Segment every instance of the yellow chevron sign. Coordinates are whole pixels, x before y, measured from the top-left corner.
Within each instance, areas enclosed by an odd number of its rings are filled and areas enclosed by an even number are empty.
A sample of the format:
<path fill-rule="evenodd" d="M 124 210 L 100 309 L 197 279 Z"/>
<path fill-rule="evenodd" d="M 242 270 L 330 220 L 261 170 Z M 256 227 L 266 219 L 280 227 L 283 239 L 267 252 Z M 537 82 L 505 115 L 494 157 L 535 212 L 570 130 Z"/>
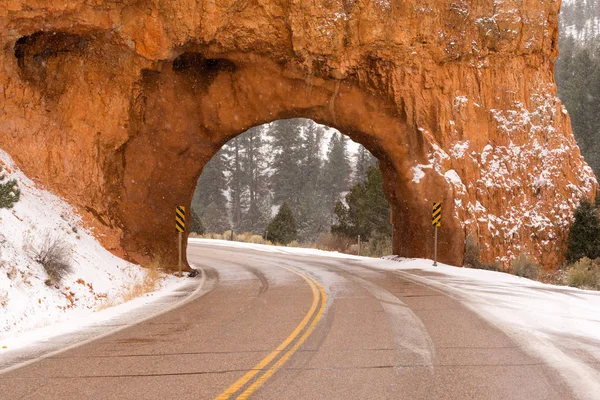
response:
<path fill-rule="evenodd" d="M 178 206 L 176 209 L 176 231 L 178 232 L 182 232 L 182 234 L 185 230 L 185 207 L 183 206 Z"/>
<path fill-rule="evenodd" d="M 440 227 L 441 225 L 441 211 L 442 211 L 441 207 L 441 203 L 433 203 L 432 218 L 432 225 L 435 226 Z"/>

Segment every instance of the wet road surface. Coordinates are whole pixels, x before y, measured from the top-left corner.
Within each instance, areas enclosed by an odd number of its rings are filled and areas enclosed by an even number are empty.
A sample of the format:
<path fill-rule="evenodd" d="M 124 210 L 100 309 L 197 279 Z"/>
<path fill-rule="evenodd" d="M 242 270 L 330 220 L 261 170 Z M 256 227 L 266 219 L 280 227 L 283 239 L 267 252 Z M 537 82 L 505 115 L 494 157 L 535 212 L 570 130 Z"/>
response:
<path fill-rule="evenodd" d="M 0 399 L 209 399 L 222 398 L 301 399 L 567 399 L 575 397 L 548 366 L 524 352 L 507 336 L 447 295 L 387 271 L 372 270 L 361 260 L 283 254 L 191 243 L 188 252 L 190 261 L 202 269 L 205 277 L 203 295 L 171 311 L 113 334 L 0 375 Z"/>

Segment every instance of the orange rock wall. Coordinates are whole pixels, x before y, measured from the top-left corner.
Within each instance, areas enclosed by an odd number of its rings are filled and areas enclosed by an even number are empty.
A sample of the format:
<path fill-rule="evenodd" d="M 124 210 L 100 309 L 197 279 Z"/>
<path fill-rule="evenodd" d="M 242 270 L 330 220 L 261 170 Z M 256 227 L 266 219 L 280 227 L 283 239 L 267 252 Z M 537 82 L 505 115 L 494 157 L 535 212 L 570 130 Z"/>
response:
<path fill-rule="evenodd" d="M 0 147 L 9 152 L 24 171 L 77 206 L 108 249 L 141 263 L 159 255 L 173 261 L 175 244 L 174 206 L 189 203 L 203 164 L 228 140 L 252 126 L 281 118 L 304 117 L 332 126 L 363 144 L 380 159 L 395 226 L 395 251 L 409 257 L 432 257 L 431 203 L 443 201 L 444 220 L 440 235 L 440 261 L 461 264 L 466 233 L 480 242 L 484 261 L 501 261 L 505 266 L 521 252 L 528 252 L 550 269 L 562 260 L 566 230 L 580 197 L 594 197 L 597 184 L 590 168 L 584 162 L 572 135 L 568 115 L 557 98 L 552 66 L 557 53 L 557 18 L 560 2 L 532 0 L 492 2 L 482 0 L 370 1 L 197 1 L 143 0 L 127 2 L 95 0 L 4 0 L 0 5 Z"/>

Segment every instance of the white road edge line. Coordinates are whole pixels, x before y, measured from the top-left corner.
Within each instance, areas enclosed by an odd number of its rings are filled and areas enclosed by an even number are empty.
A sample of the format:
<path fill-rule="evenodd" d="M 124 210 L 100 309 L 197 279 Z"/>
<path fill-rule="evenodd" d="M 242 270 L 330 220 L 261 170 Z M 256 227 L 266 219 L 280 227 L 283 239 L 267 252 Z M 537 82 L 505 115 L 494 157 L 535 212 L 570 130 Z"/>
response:
<path fill-rule="evenodd" d="M 184 299 L 162 310 L 144 317 L 130 324 L 123 325 L 119 327 L 68 346 L 20 363 L 11 366 L 4 369 L 0 370 L 0 375 L 2 375 L 40 361 L 68 351 L 92 342 L 106 337 L 128 328 L 132 327 L 169 312 L 184 305 L 193 300 L 202 290 L 206 281 L 206 273 L 204 269 L 198 266 L 193 265 L 202 272 L 202 277 L 196 289 Z"/>

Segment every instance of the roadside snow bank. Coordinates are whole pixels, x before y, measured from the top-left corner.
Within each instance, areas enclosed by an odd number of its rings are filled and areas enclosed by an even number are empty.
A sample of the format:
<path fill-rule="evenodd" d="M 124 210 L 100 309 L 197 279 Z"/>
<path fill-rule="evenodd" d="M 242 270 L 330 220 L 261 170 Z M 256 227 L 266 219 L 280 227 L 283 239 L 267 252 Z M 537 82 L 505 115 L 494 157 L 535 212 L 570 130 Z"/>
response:
<path fill-rule="evenodd" d="M 456 267 L 440 264 L 433 268 L 431 260 L 415 259 L 397 259 L 393 260 L 374 260 L 369 263 L 372 267 L 395 271 L 406 278 L 436 289 L 450 295 L 503 331 L 526 350 L 543 361 L 555 370 L 581 399 L 600 399 L 600 316 L 600 292 L 546 284 L 504 273 Z"/>
<path fill-rule="evenodd" d="M 149 277 L 149 271 L 114 256 L 102 247 L 89 232 L 82 227 L 79 217 L 69 205 L 56 196 L 40 188 L 17 169 L 8 154 L 0 149 L 0 165 L 4 167 L 9 179 L 17 179 L 21 193 L 20 201 L 11 209 L 0 209 L 0 339 L 6 339 L 19 333 L 69 319 L 81 319 L 99 308 L 118 304 L 132 297 L 132 288 L 150 278 L 156 290 L 179 283 L 179 278 L 157 274 Z M 40 246 L 41 239 L 47 234 L 64 240 L 65 244 L 72 249 L 72 271 L 57 285 L 46 285 L 48 275 L 43 266 L 34 260 L 29 248 Z"/>

